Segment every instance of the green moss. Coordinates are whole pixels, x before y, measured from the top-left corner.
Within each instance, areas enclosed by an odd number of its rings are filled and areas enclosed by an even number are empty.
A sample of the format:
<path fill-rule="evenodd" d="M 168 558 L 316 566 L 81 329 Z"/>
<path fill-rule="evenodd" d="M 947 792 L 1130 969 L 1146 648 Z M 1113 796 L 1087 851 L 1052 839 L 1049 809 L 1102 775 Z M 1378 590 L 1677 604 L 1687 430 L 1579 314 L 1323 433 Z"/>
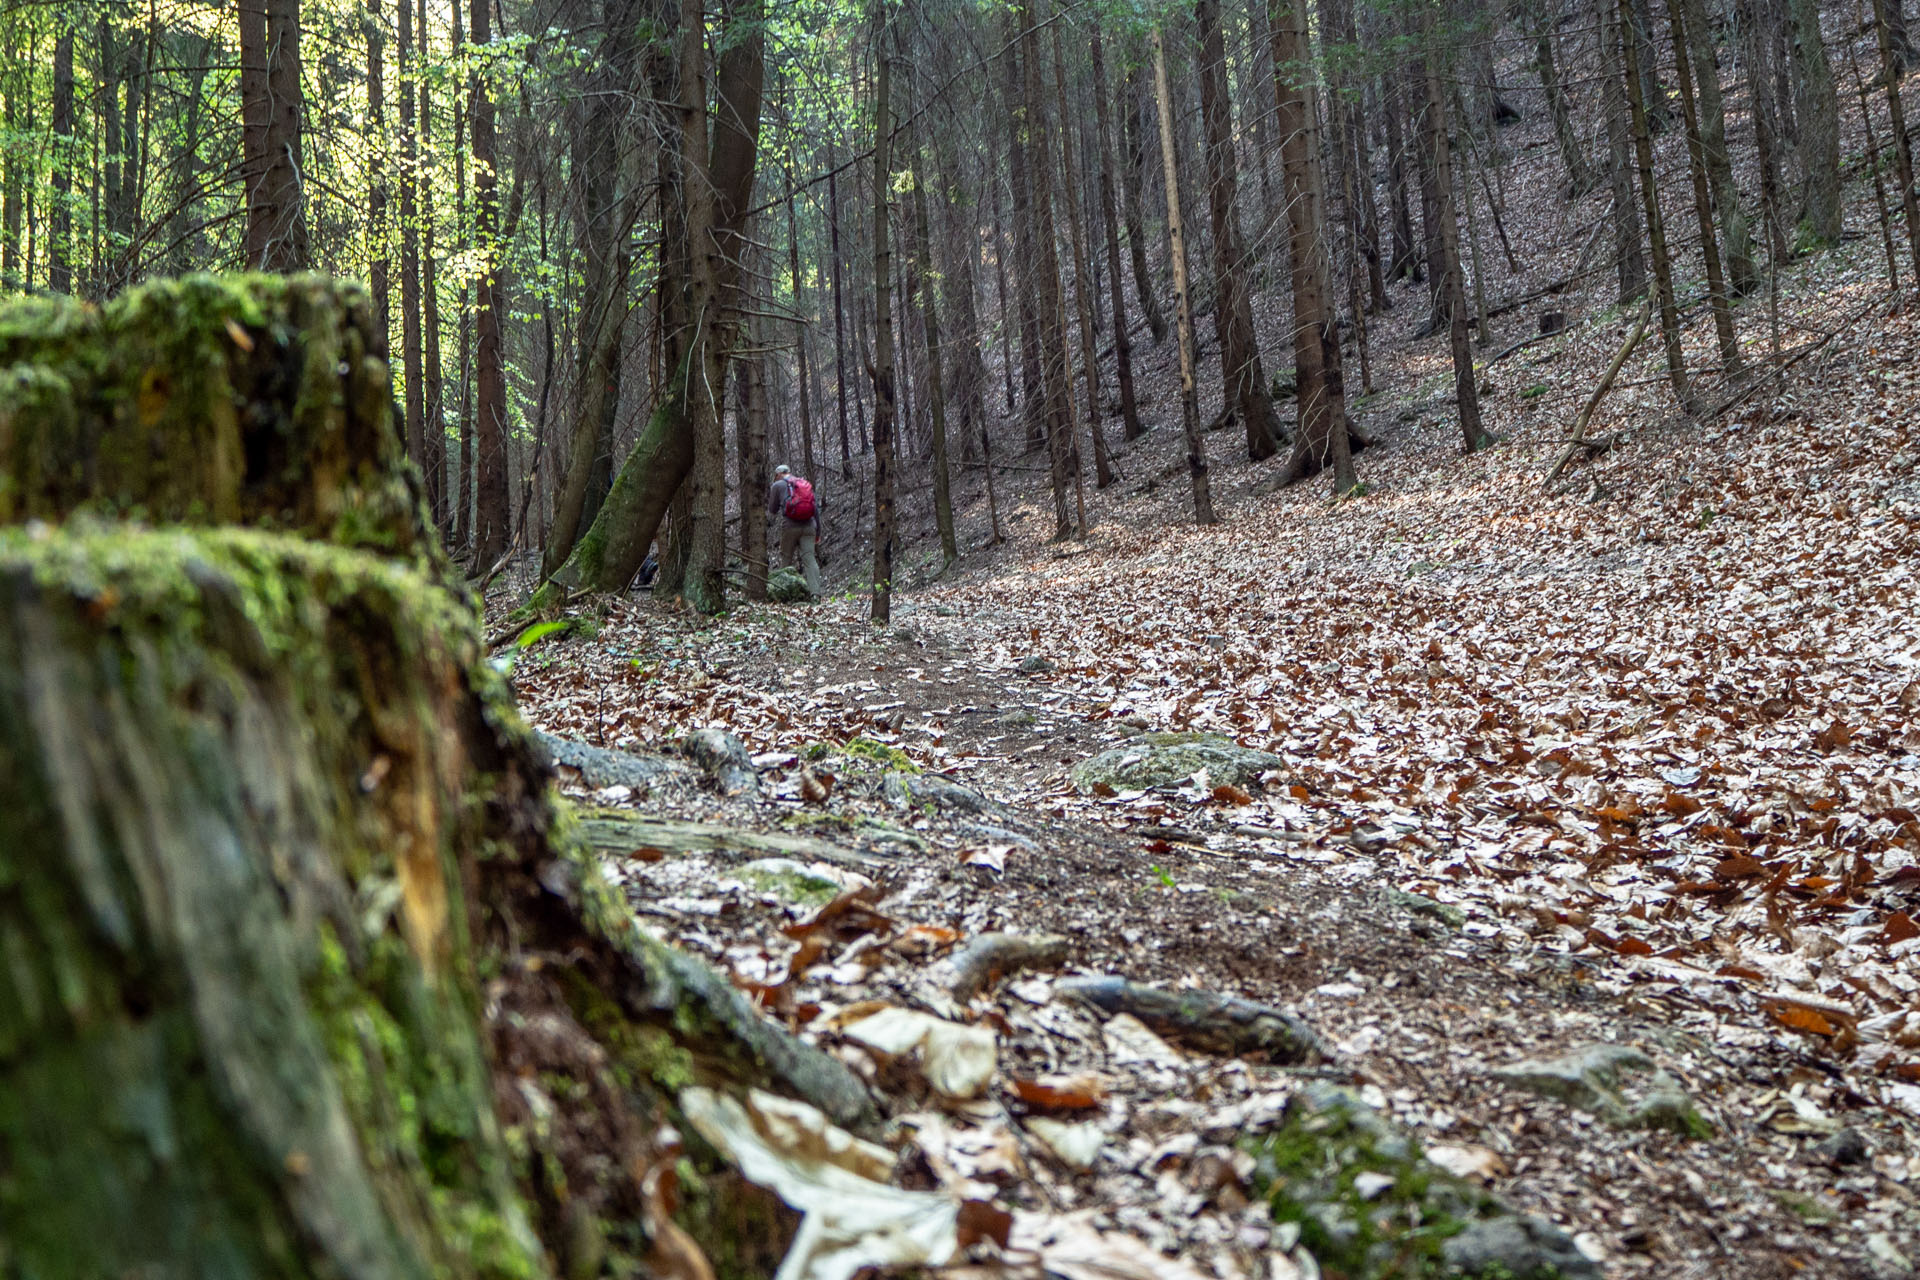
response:
<path fill-rule="evenodd" d="M 846 742 L 842 750 L 847 755 L 877 763 L 889 769 L 918 775 L 922 770 L 904 751 L 863 736 L 856 736 Z"/>
<path fill-rule="evenodd" d="M 1301 1240 L 1327 1274 L 1355 1280 L 1376 1280 L 1404 1276 L 1436 1277 L 1452 1274 L 1443 1259 L 1443 1243 L 1492 1206 L 1488 1197 L 1422 1160 L 1415 1149 L 1356 1101 L 1336 1100 L 1320 1107 L 1294 1106 L 1279 1130 L 1241 1144 L 1255 1159 L 1254 1184 L 1268 1201 L 1276 1221 L 1298 1224 Z"/>
<path fill-rule="evenodd" d="M 1772 1189 L 1769 1194 L 1780 1204 L 1809 1225 L 1827 1225 L 1837 1220 L 1838 1214 L 1833 1208 L 1812 1197 L 1786 1189 Z"/>

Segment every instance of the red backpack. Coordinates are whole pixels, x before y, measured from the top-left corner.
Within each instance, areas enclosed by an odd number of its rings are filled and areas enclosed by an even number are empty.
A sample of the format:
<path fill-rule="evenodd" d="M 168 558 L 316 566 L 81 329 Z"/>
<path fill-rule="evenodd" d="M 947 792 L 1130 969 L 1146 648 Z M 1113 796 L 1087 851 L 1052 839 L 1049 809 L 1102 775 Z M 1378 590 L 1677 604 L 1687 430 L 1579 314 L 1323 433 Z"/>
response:
<path fill-rule="evenodd" d="M 801 477 L 793 476 L 788 479 L 790 491 L 783 513 L 787 519 L 799 522 L 813 519 L 816 511 L 814 492 L 810 482 Z"/>

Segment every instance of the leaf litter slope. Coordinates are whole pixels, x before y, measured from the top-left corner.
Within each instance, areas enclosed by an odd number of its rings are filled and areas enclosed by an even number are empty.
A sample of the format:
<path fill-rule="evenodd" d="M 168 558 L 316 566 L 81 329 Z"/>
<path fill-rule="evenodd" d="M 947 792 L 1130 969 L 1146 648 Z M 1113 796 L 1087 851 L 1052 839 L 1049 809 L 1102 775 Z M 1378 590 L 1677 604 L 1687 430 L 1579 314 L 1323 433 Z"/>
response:
<path fill-rule="evenodd" d="M 926 1007 L 937 956 L 990 928 L 1066 934 L 1076 968 L 1220 990 L 1301 1009 L 1337 1048 L 1336 1071 L 1515 1201 L 1578 1231 L 1614 1274 L 1891 1275 L 1920 1252 L 1914 1131 L 1920 1124 L 1920 720 L 1915 524 L 1920 512 L 1914 318 L 1885 312 L 1872 242 L 1849 242 L 1782 279 L 1783 346 L 1809 352 L 1790 380 L 1703 429 L 1673 421 L 1653 343 L 1631 362 L 1590 429 L 1615 447 L 1576 463 L 1564 494 L 1538 491 L 1572 414 L 1627 324 L 1587 283 L 1540 303 L 1574 311 L 1571 330 L 1489 370 L 1488 418 L 1505 442 L 1487 455 L 1457 458 L 1441 343 L 1412 341 L 1418 290 L 1374 324 L 1377 394 L 1361 414 L 1382 445 L 1362 456 L 1368 497 L 1331 506 L 1315 491 L 1258 496 L 1261 470 L 1215 459 L 1223 528 L 1185 527 L 1169 352 L 1146 354 L 1140 379 L 1161 429 L 1117 455 L 1126 482 L 1089 500 L 1098 524 L 1087 548 L 1041 546 L 1043 494 L 1003 491 L 1016 540 L 958 579 L 896 600 L 896 629 L 873 633 L 857 600 L 801 611 L 742 609 L 713 627 L 655 609 L 615 604 L 599 636 L 529 654 L 516 678 L 533 719 L 572 737 L 643 748 L 713 723 L 741 735 L 766 765 L 759 804 L 664 788 L 641 803 L 754 824 L 803 825 L 887 856 L 876 929 L 821 945 L 786 935 L 806 913 L 738 883 L 724 855 L 620 864 L 650 923 L 768 992 L 775 1008 L 868 1067 L 912 1124 L 906 1176 L 984 1180 L 1013 1208 L 1100 1209 L 1102 1230 L 1147 1241 L 1224 1276 L 1290 1273 L 1259 1207 L 1238 1204 L 1227 1140 L 1271 1115 L 1296 1078 L 1262 1063 L 1132 1052 L 1050 997 L 1046 975 L 994 986 L 966 1012 L 1001 1031 L 1001 1068 L 986 1099 L 957 1117 L 840 1034 L 866 1001 Z M 1572 1109 L 1496 1088 L 1488 1069 L 1595 1039 L 1639 1044 L 1687 1085 L 1721 1132 L 1710 1142 L 1611 1131 Z M 1087 797 L 1066 785 L 1064 767 L 1145 728 L 1217 730 L 1287 758 L 1285 774 L 1241 796 L 1205 785 Z M 1082 1174 L 1057 1155 L 1022 1097 L 1036 1074 L 1100 1073 L 1104 1150 Z M 981 787 L 1008 807 L 964 818 L 887 802 L 875 746 Z M 1584 231 L 1541 182 L 1514 182 L 1509 225 L 1558 247 L 1523 264 L 1515 295 L 1572 266 Z M 822 803 L 807 802 L 801 753 L 861 737 L 871 746 L 814 762 L 843 781 Z M 1844 1123 L 1868 1135 L 1866 1163 L 1832 1168 L 1816 1145 Z M 1425 894 L 1463 913 L 1459 930 L 1379 894 L 1383 885 Z M 1765 310 L 1752 299 L 1739 320 L 1750 354 L 1767 349 Z M 1688 353 L 1705 364 L 1713 340 L 1703 315 L 1689 328 Z M 1280 331 L 1283 299 L 1262 296 L 1263 328 Z M 963 541 L 985 539 L 979 508 L 963 516 Z"/>
<path fill-rule="evenodd" d="M 821 819 L 850 841 L 890 824 L 886 946 L 839 938 L 792 978 L 791 910 L 730 882 L 724 860 L 627 865 L 624 878 L 657 926 L 763 988 L 830 1042 L 839 1013 L 868 1001 L 923 1005 L 929 957 L 991 928 L 1068 934 L 1078 966 L 1297 1006 L 1339 1048 L 1338 1068 L 1428 1141 L 1466 1150 L 1511 1198 L 1585 1235 L 1617 1273 L 1664 1274 L 1686 1261 L 1711 1274 L 1872 1274 L 1887 1249 L 1913 1254 L 1912 1140 L 1920 1104 L 1915 969 L 1916 668 L 1912 522 L 1919 510 L 1904 317 L 1833 360 L 1834 384 L 1781 397 L 1704 434 L 1662 429 L 1580 473 L 1611 496 L 1594 503 L 1538 497 L 1543 448 L 1444 462 L 1416 438 L 1372 455 L 1373 495 L 1335 506 L 1308 492 L 1245 499 L 1222 529 L 1103 527 L 1084 553 L 1015 547 L 1019 572 L 975 575 L 907 599 L 895 629 L 872 632 L 855 600 L 804 611 L 744 609 L 708 628 L 672 613 L 618 605 L 599 636 L 532 659 L 518 678 L 534 718 L 573 736 L 641 747 L 714 722 L 762 752 L 768 797 L 733 820 Z M 1256 1273 L 1275 1240 L 1212 1176 L 1232 1129 L 1294 1083 L 1281 1069 L 1196 1057 L 1176 1068 L 1131 1062 L 1036 979 L 996 988 L 974 1009 L 1004 1036 L 996 1109 L 957 1123 L 972 1156 L 1009 1205 L 1100 1206 L 1111 1226 L 1229 1275 Z M 1596 1039 L 1640 1044 L 1684 1081 L 1722 1132 L 1711 1142 L 1611 1133 L 1565 1107 L 1498 1091 L 1487 1070 Z M 1073 793 L 1063 767 L 1143 729 L 1219 731 L 1287 758 L 1286 774 L 1242 797 L 1205 784 L 1104 798 Z M 858 774 L 880 751 L 822 760 L 848 780 L 820 807 L 802 799 L 801 753 L 858 738 L 975 784 L 1012 806 L 1007 815 L 964 822 L 891 806 Z M 1080 1175 L 1051 1154 L 1017 1092 L 1035 1074 L 1090 1071 L 1105 1077 L 1106 1153 Z M 1465 914 L 1458 934 L 1380 898 L 1381 882 L 1441 899 Z M 1827 1168 L 1814 1145 L 1844 1122 L 1870 1135 L 1866 1166 Z M 904 1111 L 927 1102 L 909 1085 L 893 1094 Z"/>

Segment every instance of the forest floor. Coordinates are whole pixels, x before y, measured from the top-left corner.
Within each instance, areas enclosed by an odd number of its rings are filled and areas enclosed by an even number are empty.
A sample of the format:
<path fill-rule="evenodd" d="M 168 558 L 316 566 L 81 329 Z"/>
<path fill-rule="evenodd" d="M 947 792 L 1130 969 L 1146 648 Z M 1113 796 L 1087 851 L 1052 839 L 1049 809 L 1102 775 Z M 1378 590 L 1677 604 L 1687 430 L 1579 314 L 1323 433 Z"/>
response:
<path fill-rule="evenodd" d="M 1090 536 L 1052 543 L 1052 503 L 1031 471 L 999 477 L 1007 543 L 991 546 L 976 472 L 962 483 L 962 563 L 941 575 L 925 532 L 908 546 L 889 626 L 874 626 L 858 590 L 808 606 L 743 605 L 707 620 L 642 596 L 599 603 L 589 631 L 530 647 L 513 676 L 529 719 L 558 737 L 629 751 L 667 754 L 694 729 L 724 728 L 754 753 L 759 793 L 725 796 L 686 765 L 624 790 L 573 776 L 582 802 L 823 841 L 804 856 L 835 891 L 873 883 L 851 928 L 766 878 L 764 841 L 609 854 L 641 916 L 869 1072 L 893 1111 L 905 1183 L 989 1186 L 1004 1205 L 1062 1224 L 1111 1268 L 1061 1274 L 1293 1277 L 1315 1267 L 1251 1193 L 1234 1140 L 1271 1124 L 1306 1079 L 1351 1083 L 1447 1166 L 1563 1227 L 1608 1275 L 1892 1277 L 1920 1264 L 1920 552 L 1920 314 L 1888 297 L 1878 241 L 1859 238 L 1782 273 L 1777 334 L 1791 370 L 1700 425 L 1677 417 L 1650 337 L 1590 429 L 1608 445 L 1542 489 L 1574 411 L 1632 321 L 1588 282 L 1509 313 L 1498 352 L 1548 307 L 1572 311 L 1572 326 L 1488 367 L 1486 404 L 1497 447 L 1460 457 L 1444 340 L 1412 337 L 1424 290 L 1404 286 L 1372 327 L 1374 390 L 1355 410 L 1378 443 L 1359 457 L 1364 495 L 1334 502 L 1323 479 L 1273 493 L 1227 432 L 1209 437 L 1219 526 L 1191 525 L 1169 350 L 1141 349 L 1149 435 L 1115 450 L 1122 482 L 1089 498 Z M 1053 992 L 1069 973 L 1112 975 L 1272 1003 L 1303 1016 L 1330 1049 L 1319 1068 L 1174 1047 L 1100 1021 Z M 1502 1083 L 1495 1070 L 1599 1042 L 1637 1047 L 1691 1096 L 1712 1137 L 1616 1129 L 1586 1110 Z M 936 1106 L 924 1080 L 844 1032 L 877 1003 L 934 1012 L 997 1032 L 999 1065 L 982 1099 Z M 1203 776 L 1156 788 L 1076 787 L 1069 768 L 1148 731 L 1217 732 L 1279 760 L 1238 787 Z M 945 994 L 954 952 L 990 930 L 1065 937 L 1067 959 L 955 1002 Z M 1519 297 L 1568 271 L 1586 232 L 1564 201 L 1509 211 L 1514 233 L 1550 246 L 1509 285 Z M 1776 332 L 1765 294 L 1741 305 L 1745 350 L 1765 361 Z M 1712 368 L 1710 325 L 1696 315 L 1687 346 L 1697 368 Z M 1709 375 L 1710 403 L 1743 384 Z"/>
<path fill-rule="evenodd" d="M 544 641 L 521 657 L 515 681 L 530 719 L 557 736 L 644 753 L 707 725 L 738 735 L 762 767 L 759 799 L 724 798 L 688 777 L 638 796 L 585 788 L 584 799 L 779 833 L 810 833 L 873 858 L 876 922 L 815 946 L 809 905 L 737 875 L 756 847 L 613 863 L 646 922 L 765 995 L 800 1030 L 846 1049 L 889 1091 L 911 1167 L 996 1186 L 1007 1205 L 1091 1219 L 1222 1277 L 1294 1274 L 1303 1264 L 1230 1168 L 1232 1137 L 1275 1120 L 1300 1071 L 1241 1058 L 1141 1051 L 1051 998 L 1048 974 L 1002 984 L 955 1013 L 1000 1032 L 1000 1068 L 987 1101 L 943 1110 L 836 1031 L 876 1002 L 939 1010 L 940 958 L 989 930 L 1065 936 L 1075 971 L 1239 995 L 1299 1012 L 1332 1047 L 1337 1075 L 1509 1202 L 1557 1221 L 1614 1275 L 1894 1276 L 1920 1255 L 1920 869 L 1919 652 L 1913 521 L 1920 515 L 1912 318 L 1881 308 L 1802 386 L 1707 428 L 1658 421 L 1633 429 L 1555 496 L 1538 488 L 1556 442 L 1518 437 L 1479 457 L 1455 458 L 1443 427 L 1400 421 L 1363 460 L 1367 495 L 1331 503 L 1317 485 L 1260 497 L 1255 466 L 1216 469 L 1225 523 L 1205 530 L 1179 522 L 1166 495 L 1115 494 L 1087 542 L 1050 545 L 1023 531 L 1052 524 L 1041 492 L 1011 495 L 1015 543 L 895 600 L 891 626 L 872 626 L 864 594 L 798 607 L 744 605 L 710 621 L 643 598 L 603 604 L 596 635 Z M 1716 1132 L 1707 1140 L 1613 1129 L 1583 1110 L 1499 1084 L 1491 1071 L 1598 1041 L 1637 1046 L 1682 1084 Z M 1083 794 L 1064 771 L 1100 750 L 1147 731 L 1218 731 L 1286 762 L 1238 791 L 1208 783 Z M 1017 1080 L 1096 1073 L 1102 1152 L 1078 1172 L 1035 1135 Z M 884 780 L 918 768 L 960 782 L 988 803 L 921 803 Z M 1160 430 L 1121 464 L 1179 473 L 1177 443 Z M 1832 1139 L 1844 1127 L 1865 1138 L 1864 1160 L 1836 1164 Z M 823 800 L 802 779 L 808 769 L 840 779 Z M 802 857 L 845 888 L 845 864 Z"/>

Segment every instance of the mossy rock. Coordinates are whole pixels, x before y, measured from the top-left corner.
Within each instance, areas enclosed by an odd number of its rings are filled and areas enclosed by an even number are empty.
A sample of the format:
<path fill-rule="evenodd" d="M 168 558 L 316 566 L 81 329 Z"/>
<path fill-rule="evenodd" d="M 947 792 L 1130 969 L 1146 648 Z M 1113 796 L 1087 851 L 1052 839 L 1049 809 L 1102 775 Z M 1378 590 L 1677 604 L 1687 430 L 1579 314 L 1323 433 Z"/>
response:
<path fill-rule="evenodd" d="M 811 603 L 815 598 L 801 573 L 789 566 L 782 566 L 770 573 L 767 582 L 768 599 L 778 603 Z"/>
<path fill-rule="evenodd" d="M 1591 1113 L 1620 1129 L 1667 1130 L 1693 1140 L 1711 1138 L 1715 1131 L 1678 1083 L 1641 1051 L 1630 1046 L 1608 1043 L 1580 1046 L 1556 1058 L 1527 1060 L 1493 1071 L 1494 1078 L 1511 1087 L 1551 1098 Z"/>
<path fill-rule="evenodd" d="M 1279 1222 L 1296 1225 L 1300 1241 L 1325 1273 L 1353 1280 L 1387 1280 L 1391 1277 L 1473 1277 L 1489 1280 L 1599 1280 L 1600 1270 L 1576 1250 L 1566 1234 L 1544 1220 L 1514 1213 L 1493 1196 L 1426 1161 L 1415 1144 L 1349 1090 L 1315 1082 L 1294 1096 L 1277 1131 L 1241 1142 L 1255 1160 L 1254 1183 Z"/>
<path fill-rule="evenodd" d="M 784 858 L 764 858 L 747 863 L 733 870 L 732 876 L 754 891 L 772 896 L 789 905 L 802 906 L 818 906 L 830 901 L 841 893 L 841 885 L 836 881 L 811 870 L 799 862 Z"/>
<path fill-rule="evenodd" d="M 1279 755 L 1243 747 L 1223 735 L 1204 733 L 1151 733 L 1132 738 L 1077 765 L 1069 772 L 1074 784 L 1084 792 L 1102 784 L 1118 789 L 1142 789 L 1180 785 L 1204 768 L 1212 785 L 1243 785 L 1269 770 L 1287 770 L 1287 762 Z"/>

